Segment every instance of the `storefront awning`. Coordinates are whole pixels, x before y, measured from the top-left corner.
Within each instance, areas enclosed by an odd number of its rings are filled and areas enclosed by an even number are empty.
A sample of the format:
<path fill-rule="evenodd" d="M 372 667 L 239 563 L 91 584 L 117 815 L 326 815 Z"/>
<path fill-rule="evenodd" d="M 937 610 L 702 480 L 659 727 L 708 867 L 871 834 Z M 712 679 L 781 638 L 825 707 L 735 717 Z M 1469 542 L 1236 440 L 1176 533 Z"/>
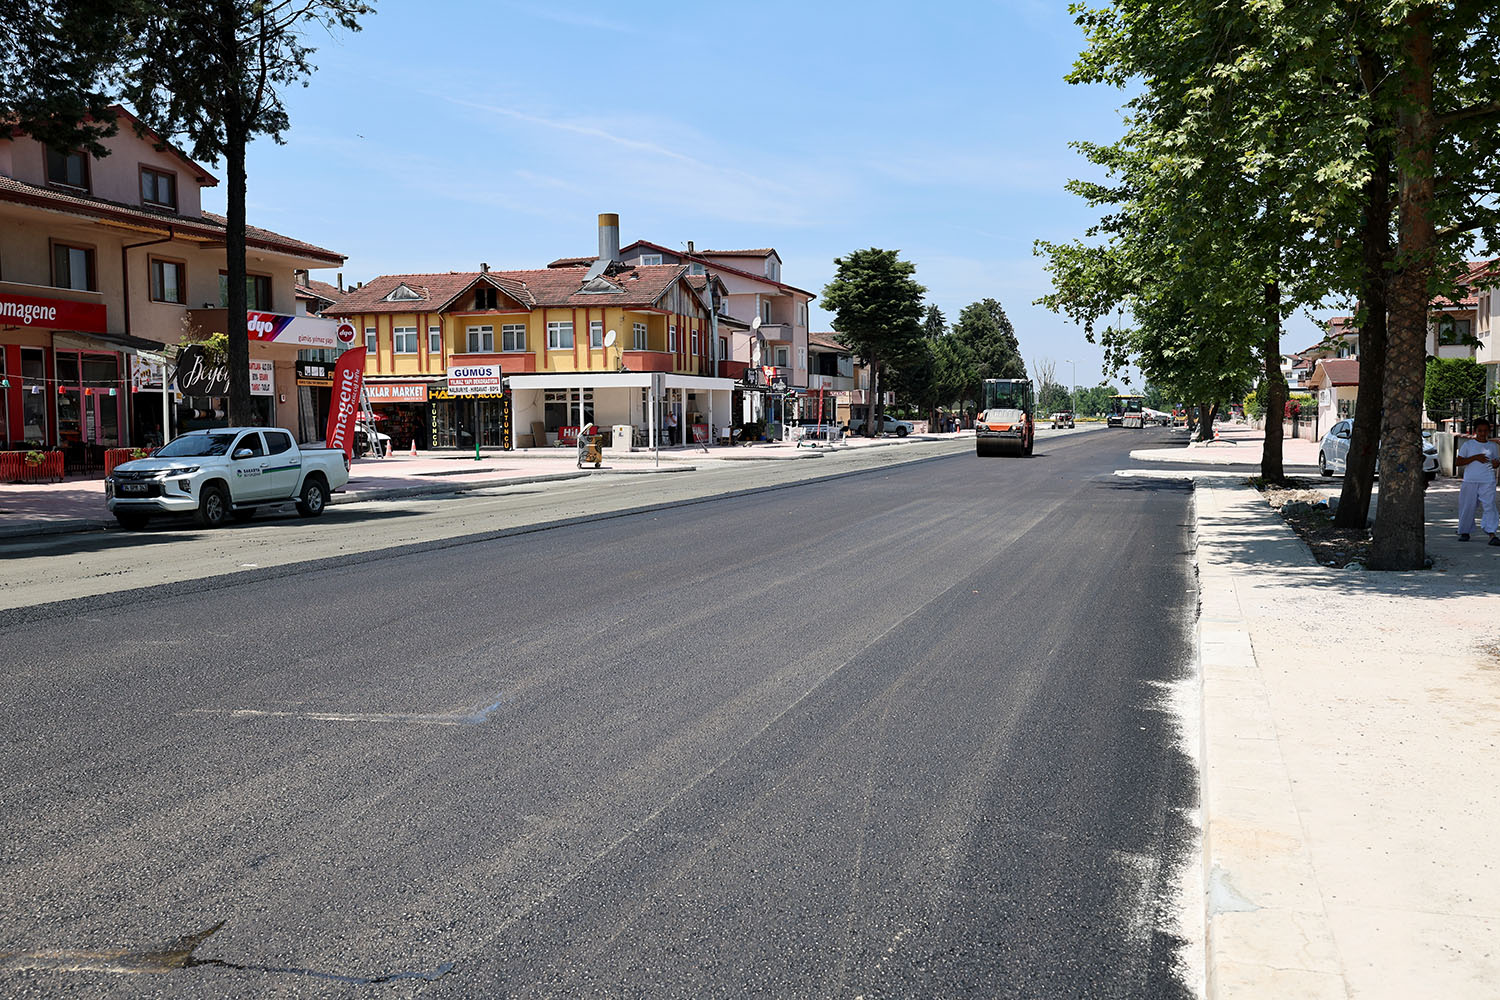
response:
<path fill-rule="evenodd" d="M 166 348 L 161 342 L 121 334 L 107 333 L 89 333 L 53 332 L 53 346 L 57 348 L 90 351 L 123 351 L 129 353 L 149 352 L 160 353 Z"/>

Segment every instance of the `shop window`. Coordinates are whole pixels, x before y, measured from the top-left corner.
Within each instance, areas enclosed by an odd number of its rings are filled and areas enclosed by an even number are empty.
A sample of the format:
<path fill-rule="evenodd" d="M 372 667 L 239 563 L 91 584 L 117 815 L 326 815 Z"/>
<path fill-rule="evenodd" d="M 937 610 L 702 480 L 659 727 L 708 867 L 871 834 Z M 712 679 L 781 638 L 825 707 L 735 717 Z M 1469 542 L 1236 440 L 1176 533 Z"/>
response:
<path fill-rule="evenodd" d="M 590 348 L 595 349 L 603 349 L 603 343 L 604 333 L 602 321 L 590 321 L 589 328 L 589 334 Z"/>
<path fill-rule="evenodd" d="M 504 324 L 502 328 L 502 352 L 526 352 L 526 326 L 522 324 Z"/>
<path fill-rule="evenodd" d="M 441 355 L 442 351 L 442 343 L 441 328 L 438 326 L 429 326 L 428 331 L 428 353 L 434 355 Z"/>
<path fill-rule="evenodd" d="M 633 324 L 633 350 L 644 351 L 648 349 L 647 327 L 646 324 L 637 322 Z"/>
<path fill-rule="evenodd" d="M 151 259 L 149 264 L 150 270 L 150 293 L 153 301 L 180 304 L 185 304 L 184 266 L 178 262 L 156 259 Z"/>
<path fill-rule="evenodd" d="M 394 353 L 408 355 L 417 354 L 419 350 L 418 328 L 414 327 L 394 327 Z"/>
<path fill-rule="evenodd" d="M 494 335 L 493 326 L 485 325 L 467 327 L 467 353 L 492 353 L 494 349 Z"/>
<path fill-rule="evenodd" d="M 90 248 L 72 246 L 59 243 L 53 243 L 53 283 L 55 287 L 83 290 L 97 290 L 94 251 Z"/>
<path fill-rule="evenodd" d="M 143 166 L 140 170 L 142 203 L 149 207 L 177 211 L 175 176 L 171 173 Z"/>
<path fill-rule="evenodd" d="M 574 345 L 574 338 L 573 323 L 569 321 L 549 321 L 547 325 L 548 335 L 548 350 L 555 350 L 572 349 Z"/>
<path fill-rule="evenodd" d="M 254 311 L 270 311 L 272 307 L 272 296 L 271 277 L 263 275 L 246 275 L 245 283 L 246 289 L 246 309 Z M 220 308 L 228 308 L 228 279 L 227 272 L 219 271 Z"/>
<path fill-rule="evenodd" d="M 48 441 L 48 403 L 51 397 L 46 388 L 45 349 L 40 347 L 21 347 L 21 371 L 22 381 L 29 389 L 22 394 L 22 440 L 40 445 Z M 32 386 L 42 387 L 43 391 L 39 393 L 29 391 Z"/>
<path fill-rule="evenodd" d="M 46 174 L 48 183 L 81 189 L 87 191 L 90 187 L 90 168 L 88 156 L 81 152 L 64 152 L 48 148 L 46 156 Z"/>

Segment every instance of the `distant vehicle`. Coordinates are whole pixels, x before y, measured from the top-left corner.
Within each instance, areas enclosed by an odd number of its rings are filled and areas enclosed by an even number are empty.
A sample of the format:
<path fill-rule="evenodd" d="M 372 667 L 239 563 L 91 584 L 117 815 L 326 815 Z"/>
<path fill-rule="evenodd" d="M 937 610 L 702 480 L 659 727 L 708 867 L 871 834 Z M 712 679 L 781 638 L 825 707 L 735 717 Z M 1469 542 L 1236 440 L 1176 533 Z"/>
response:
<path fill-rule="evenodd" d="M 1072 411 L 1065 410 L 1055 412 L 1052 416 L 1052 429 L 1059 429 L 1066 428 L 1071 429 L 1075 427 L 1075 418 Z"/>
<path fill-rule="evenodd" d="M 1336 422 L 1329 430 L 1320 444 L 1318 459 L 1319 472 L 1326 477 L 1345 473 L 1347 466 L 1347 457 L 1352 431 L 1352 419 L 1345 419 Z M 1437 449 L 1431 432 L 1424 430 L 1422 434 L 1423 471 L 1426 482 L 1431 483 L 1436 477 L 1438 469 Z M 1375 471 L 1378 476 L 1379 466 L 1377 458 Z"/>
<path fill-rule="evenodd" d="M 332 492 L 343 489 L 348 480 L 349 462 L 342 450 L 299 448 L 290 432 L 277 428 L 219 428 L 189 432 L 176 438 L 147 458 L 120 464 L 105 481 L 106 504 L 123 528 L 141 530 L 151 517 L 167 514 L 193 514 L 202 527 L 217 528 L 229 519 L 248 520 L 258 507 L 295 502 L 302 517 L 317 517 L 324 511 Z"/>
<path fill-rule="evenodd" d="M 1172 416 L 1170 413 L 1149 408 L 1144 408 L 1143 412 L 1147 423 L 1164 427 L 1170 427 L 1172 424 Z"/>
<path fill-rule="evenodd" d="M 1123 427 L 1133 429 L 1141 429 L 1145 426 L 1144 403 L 1144 396 L 1132 394 L 1118 394 L 1110 397 L 1110 402 L 1106 417 L 1107 427 Z"/>
<path fill-rule="evenodd" d="M 878 433 L 891 433 L 903 438 L 914 431 L 914 424 L 908 421 L 896 419 L 884 413 Z M 865 423 L 865 417 L 853 417 L 846 429 L 846 434 L 857 435 L 864 433 Z"/>
<path fill-rule="evenodd" d="M 371 453 L 373 448 L 376 457 L 383 457 L 390 451 L 391 439 L 389 435 L 379 431 L 371 423 L 361 420 L 356 422 L 356 431 L 354 439 L 354 450 L 356 457 L 363 457 Z"/>
<path fill-rule="evenodd" d="M 1029 455 L 1033 453 L 1035 434 L 1034 411 L 1035 392 L 1030 379 L 987 379 L 982 383 L 983 408 L 976 418 L 976 456 L 983 457 L 1002 454 Z"/>

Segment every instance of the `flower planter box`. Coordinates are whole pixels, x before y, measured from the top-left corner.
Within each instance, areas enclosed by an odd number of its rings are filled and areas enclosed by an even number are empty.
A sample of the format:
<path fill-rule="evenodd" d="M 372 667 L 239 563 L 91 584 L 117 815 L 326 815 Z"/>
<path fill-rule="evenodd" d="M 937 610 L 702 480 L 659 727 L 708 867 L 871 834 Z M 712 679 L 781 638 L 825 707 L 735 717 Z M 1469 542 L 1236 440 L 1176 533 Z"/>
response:
<path fill-rule="evenodd" d="M 106 450 L 104 456 L 104 473 L 107 477 L 112 473 L 115 467 L 122 463 L 134 460 L 136 449 L 130 448 L 117 448 Z M 148 457 L 152 453 L 152 449 L 142 449 Z"/>
<path fill-rule="evenodd" d="M 0 452 L 0 482 L 19 483 L 60 482 L 63 478 L 64 454 L 58 451 L 49 451 L 41 464 L 33 465 L 26 461 L 27 452 Z"/>

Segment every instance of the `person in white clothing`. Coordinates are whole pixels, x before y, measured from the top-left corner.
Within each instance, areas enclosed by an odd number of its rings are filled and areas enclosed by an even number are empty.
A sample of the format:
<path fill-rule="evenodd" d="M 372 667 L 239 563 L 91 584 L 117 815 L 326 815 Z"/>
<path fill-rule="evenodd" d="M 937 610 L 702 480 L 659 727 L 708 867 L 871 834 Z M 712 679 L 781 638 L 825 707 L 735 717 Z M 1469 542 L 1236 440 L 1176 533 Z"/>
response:
<path fill-rule="evenodd" d="M 1500 528 L 1500 518 L 1496 509 L 1496 469 L 1500 464 L 1500 445 L 1490 439 L 1490 424 L 1482 418 L 1473 424 L 1474 437 L 1463 442 L 1456 451 L 1455 466 L 1463 470 L 1459 497 L 1458 520 L 1459 540 L 1468 541 L 1473 525 L 1476 504 L 1483 506 L 1481 527 L 1489 536 L 1489 545 L 1500 546 L 1500 539 L 1496 533 Z"/>

